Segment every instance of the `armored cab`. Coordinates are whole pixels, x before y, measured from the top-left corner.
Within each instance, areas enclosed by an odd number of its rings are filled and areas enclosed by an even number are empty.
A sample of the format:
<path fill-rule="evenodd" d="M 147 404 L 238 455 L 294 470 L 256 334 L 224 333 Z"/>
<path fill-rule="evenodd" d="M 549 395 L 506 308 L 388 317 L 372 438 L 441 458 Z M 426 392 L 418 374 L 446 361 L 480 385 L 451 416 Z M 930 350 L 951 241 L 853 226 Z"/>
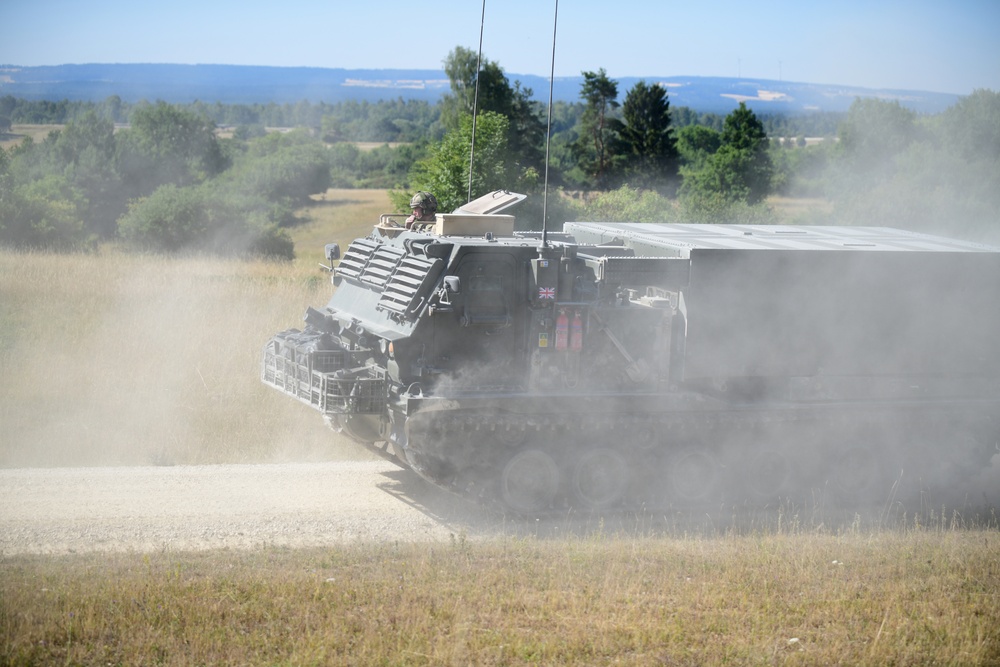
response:
<path fill-rule="evenodd" d="M 413 230 L 384 215 L 370 237 L 353 241 L 332 273 L 335 291 L 324 310 L 308 309 L 305 328 L 280 332 L 263 348 L 262 381 L 321 411 L 332 426 L 449 490 L 525 514 L 570 506 L 586 509 L 727 502 L 759 502 L 826 492 L 845 502 L 879 498 L 905 467 L 916 489 L 960 483 L 987 466 L 1000 438 L 1000 307 L 1000 249 L 887 228 L 566 223 L 561 233 L 513 232 L 513 217 L 502 212 L 524 196 L 500 191 Z"/>

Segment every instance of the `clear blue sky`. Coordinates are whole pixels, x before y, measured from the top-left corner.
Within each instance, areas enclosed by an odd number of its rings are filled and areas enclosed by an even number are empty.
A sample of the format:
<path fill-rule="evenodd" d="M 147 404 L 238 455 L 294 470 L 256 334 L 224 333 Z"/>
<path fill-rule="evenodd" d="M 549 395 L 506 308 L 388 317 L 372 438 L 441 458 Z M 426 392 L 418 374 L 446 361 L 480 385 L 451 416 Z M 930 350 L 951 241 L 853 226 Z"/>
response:
<path fill-rule="evenodd" d="M 1000 91 L 1000 0 L 716 0 L 560 0 L 555 66 L 556 76 L 574 76 L 604 67 L 610 76 L 726 76 L 967 94 L 980 87 Z M 153 2 L 138 0 L 0 0 L 0 63 L 28 66 L 76 63 L 196 63 L 347 68 L 402 68 L 439 69 L 446 54 L 457 45 L 478 49 L 482 0 L 286 0 L 279 2 L 216 0 Z M 483 52 L 509 74 L 549 75 L 555 0 L 487 0 Z"/>

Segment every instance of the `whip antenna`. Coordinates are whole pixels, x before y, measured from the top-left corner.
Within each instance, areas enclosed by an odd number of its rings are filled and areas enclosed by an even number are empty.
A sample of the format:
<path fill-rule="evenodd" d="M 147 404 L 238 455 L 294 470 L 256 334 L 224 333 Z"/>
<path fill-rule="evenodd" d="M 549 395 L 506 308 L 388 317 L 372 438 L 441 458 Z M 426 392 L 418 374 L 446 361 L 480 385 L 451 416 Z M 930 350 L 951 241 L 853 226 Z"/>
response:
<path fill-rule="evenodd" d="M 553 32 L 552 51 L 550 75 L 550 84 L 546 131 L 546 140 L 545 161 L 543 195 L 543 207 L 542 246 L 547 248 L 547 207 L 548 187 L 549 165 L 549 153 L 551 134 L 554 78 L 554 71 L 558 14 L 558 0 L 555 0 L 555 11 L 553 25 Z"/>
<path fill-rule="evenodd" d="M 472 202 L 473 178 L 474 150 L 476 131 L 477 112 L 482 53 L 483 33 L 484 29 L 486 0 L 483 0 L 479 46 L 479 50 L 477 59 L 475 93 L 474 97 L 472 127 L 472 134 L 470 152 L 470 164 L 467 202 Z"/>

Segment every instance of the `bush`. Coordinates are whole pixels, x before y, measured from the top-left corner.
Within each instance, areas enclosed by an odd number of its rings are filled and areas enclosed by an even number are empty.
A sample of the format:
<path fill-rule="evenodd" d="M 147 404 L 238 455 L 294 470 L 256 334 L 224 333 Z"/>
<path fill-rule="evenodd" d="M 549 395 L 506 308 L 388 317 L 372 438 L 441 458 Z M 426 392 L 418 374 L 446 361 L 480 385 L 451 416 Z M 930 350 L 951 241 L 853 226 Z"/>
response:
<path fill-rule="evenodd" d="M 291 259 L 294 255 L 293 245 L 286 232 L 280 228 L 280 222 L 286 218 L 280 209 L 276 209 L 263 199 L 218 192 L 208 187 L 177 188 L 171 184 L 159 188 L 149 197 L 133 202 L 128 212 L 119 222 L 119 230 L 122 238 L 137 246 L 151 250 L 172 252 L 186 250 L 204 251 L 224 255 L 262 255 Z M 276 213 L 278 220 L 271 216 Z"/>
<path fill-rule="evenodd" d="M 289 146 L 266 156 L 251 160 L 247 160 L 236 166 L 228 180 L 241 192 L 257 194 L 269 200 L 299 203 L 306 201 L 311 194 L 323 192 L 331 185 L 330 165 L 325 150 L 317 144 Z"/>
<path fill-rule="evenodd" d="M 779 220 L 772 210 L 764 204 L 750 204 L 744 201 L 734 201 L 719 193 L 701 193 L 696 196 L 687 196 L 681 199 L 679 215 L 682 220 L 687 223 L 736 224 L 778 224 Z"/>
<path fill-rule="evenodd" d="M 586 219 L 604 222 L 668 222 L 676 220 L 677 213 L 670 199 L 651 190 L 642 190 L 626 185 L 615 190 L 597 195 L 585 205 L 584 214 Z"/>
<path fill-rule="evenodd" d="M 123 239 L 137 245 L 157 250 L 175 251 L 193 246 L 204 237 L 208 228 L 208 218 L 204 200 L 199 190 L 195 188 L 179 188 L 171 183 L 158 188 L 149 196 L 132 202 L 127 213 L 119 220 L 119 231 Z"/>
<path fill-rule="evenodd" d="M 64 177 L 50 175 L 25 185 L 15 186 L 10 179 L 0 173 L 0 242 L 8 246 L 57 249 L 76 249 L 87 239 L 79 211 L 83 204 L 79 194 Z"/>

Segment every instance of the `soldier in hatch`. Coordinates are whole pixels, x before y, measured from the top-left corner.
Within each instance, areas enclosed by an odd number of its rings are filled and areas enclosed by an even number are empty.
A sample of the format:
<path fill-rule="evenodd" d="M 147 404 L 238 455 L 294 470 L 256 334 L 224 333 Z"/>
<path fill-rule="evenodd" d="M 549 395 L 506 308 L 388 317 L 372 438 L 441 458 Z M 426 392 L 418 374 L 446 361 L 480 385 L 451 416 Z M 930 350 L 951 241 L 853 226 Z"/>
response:
<path fill-rule="evenodd" d="M 407 218 L 405 225 L 406 229 L 411 229 L 415 223 L 421 223 L 432 222 L 436 219 L 437 201 L 433 194 L 425 191 L 418 191 L 412 198 L 410 204 L 412 215 Z"/>

